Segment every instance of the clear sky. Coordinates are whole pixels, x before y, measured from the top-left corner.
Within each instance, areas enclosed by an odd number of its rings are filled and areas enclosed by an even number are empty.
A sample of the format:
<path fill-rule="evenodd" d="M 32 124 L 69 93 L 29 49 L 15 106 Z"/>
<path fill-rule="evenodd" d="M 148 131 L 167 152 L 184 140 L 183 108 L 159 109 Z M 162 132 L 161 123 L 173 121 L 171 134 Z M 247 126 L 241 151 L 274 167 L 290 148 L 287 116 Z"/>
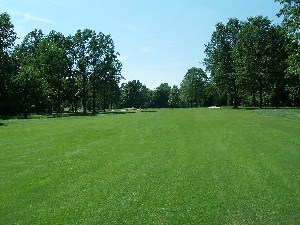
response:
<path fill-rule="evenodd" d="M 179 85 L 188 69 L 194 66 L 204 68 L 202 64 L 204 57 L 204 45 L 208 43 L 215 28 L 216 23 L 220 22 L 227 23 L 228 19 L 233 17 L 244 20 L 252 16 L 262 15 L 270 18 L 276 24 L 281 21 L 275 16 L 281 6 L 272 0 L 0 0 L 0 12 L 9 12 L 17 33 L 20 38 L 35 29 L 41 29 L 47 35 L 51 30 L 61 32 L 65 35 L 74 34 L 77 30 L 88 28 L 100 32 L 111 35 L 115 43 L 116 51 L 120 52 L 120 59 L 123 64 L 122 74 L 126 78 L 125 82 L 134 79 L 138 79 L 149 88 L 152 89 L 166 82 L 172 85 Z"/>

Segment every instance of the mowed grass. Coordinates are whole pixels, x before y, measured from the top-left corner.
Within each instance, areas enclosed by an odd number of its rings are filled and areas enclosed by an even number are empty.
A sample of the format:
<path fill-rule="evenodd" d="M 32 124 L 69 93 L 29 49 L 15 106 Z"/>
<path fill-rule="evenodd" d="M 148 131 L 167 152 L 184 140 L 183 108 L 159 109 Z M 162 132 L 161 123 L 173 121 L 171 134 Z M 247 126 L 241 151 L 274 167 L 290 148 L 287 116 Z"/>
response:
<path fill-rule="evenodd" d="M 75 117 L 48 119 L 16 120 L 0 121 L 0 224 L 192 224 L 300 224 L 300 120 L 282 117 L 272 116 L 272 112 L 260 114 L 252 111 L 221 109 L 179 109 L 111 115 L 101 115 L 93 117 Z M 296 109 L 295 116 L 300 113 Z"/>

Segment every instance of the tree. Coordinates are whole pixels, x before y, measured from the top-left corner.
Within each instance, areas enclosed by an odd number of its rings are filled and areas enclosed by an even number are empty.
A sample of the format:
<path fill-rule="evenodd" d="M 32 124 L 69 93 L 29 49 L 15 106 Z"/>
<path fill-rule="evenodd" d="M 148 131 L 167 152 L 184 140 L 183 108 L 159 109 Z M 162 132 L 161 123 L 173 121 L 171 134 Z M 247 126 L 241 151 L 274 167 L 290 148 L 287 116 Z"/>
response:
<path fill-rule="evenodd" d="M 56 32 L 57 37 L 60 36 L 59 38 L 60 40 L 51 39 L 51 36 L 49 36 L 42 41 L 39 46 L 36 53 L 37 63 L 44 77 L 47 81 L 49 89 L 49 95 L 57 113 L 62 113 L 62 108 L 63 98 L 66 80 L 69 73 L 68 60 L 64 47 L 64 43 L 61 43 L 61 47 L 59 46 L 60 44 L 58 41 L 64 41 L 64 37 L 60 34 Z"/>
<path fill-rule="evenodd" d="M 292 43 L 289 48 L 290 55 L 288 56 L 287 63 L 286 75 L 287 89 L 289 96 L 291 100 L 291 105 L 295 107 L 298 106 L 299 108 L 300 104 L 300 64 L 299 66 L 300 58 L 300 47 L 298 43 Z"/>
<path fill-rule="evenodd" d="M 300 37 L 300 2 L 297 0 L 274 0 L 278 2 L 284 6 L 277 15 L 283 17 L 283 25 L 289 35 L 292 39 L 294 43 L 291 43 L 289 47 L 289 56 L 287 60 L 287 64 L 288 66 L 286 76 L 288 84 L 288 90 L 292 99 L 292 105 L 296 106 L 300 106 L 300 66 L 299 62 L 300 58 L 299 56 L 300 52 L 300 47 L 299 43 Z"/>
<path fill-rule="evenodd" d="M 91 51 L 91 61 L 92 69 L 91 73 L 92 93 L 92 103 L 93 113 L 97 112 L 96 111 L 96 105 L 97 89 L 99 89 L 102 102 L 102 108 L 104 112 L 108 102 L 112 103 L 112 99 L 116 97 L 118 92 L 117 89 L 119 83 L 122 78 L 121 73 L 122 64 L 117 58 L 118 54 L 115 50 L 114 43 L 110 35 L 104 35 L 102 32 L 97 35 L 94 34 L 90 44 Z"/>
<path fill-rule="evenodd" d="M 45 38 L 41 30 L 33 30 L 26 35 L 21 43 L 16 46 L 12 54 L 15 70 L 12 78 L 13 90 L 12 90 L 14 98 L 13 103 L 17 112 L 21 112 L 25 117 L 33 110 L 44 111 L 47 100 L 48 92 L 48 86 L 46 80 L 43 76 L 39 66 L 36 53 L 42 40 Z"/>
<path fill-rule="evenodd" d="M 167 84 L 169 83 L 161 83 L 154 91 L 153 101 L 154 107 L 159 108 L 168 108 L 169 106 L 169 96 L 171 92 L 171 87 Z"/>
<path fill-rule="evenodd" d="M 27 34 L 24 38 L 22 42 L 15 47 L 13 54 L 18 63 L 18 65 L 19 67 L 23 60 L 26 60 L 26 56 L 27 57 L 35 53 L 36 49 L 40 46 L 39 45 L 44 38 L 45 37 L 42 31 L 40 30 L 35 29 Z"/>
<path fill-rule="evenodd" d="M 3 13 L 1 14 L 0 15 L 0 112 L 3 111 L 7 111 L 9 106 L 9 101 L 8 94 L 9 92 L 10 78 L 13 72 L 13 64 L 11 56 L 11 53 L 14 46 L 14 43 L 17 37 L 10 17 L 7 13 Z"/>
<path fill-rule="evenodd" d="M 179 86 L 174 85 L 171 89 L 170 91 L 168 103 L 169 107 L 174 108 L 179 108 L 180 106 L 180 91 L 178 87 Z"/>
<path fill-rule="evenodd" d="M 222 90 L 223 94 L 227 97 L 228 94 L 233 100 L 233 104 L 234 108 L 238 108 L 239 97 L 237 79 L 238 74 L 234 65 L 234 49 L 236 45 L 240 31 L 241 27 L 241 23 L 238 19 L 232 18 L 234 19 L 229 19 L 228 23 L 225 25 L 219 22 L 216 26 L 216 30 L 212 33 L 211 41 L 207 44 L 205 49 L 206 57 L 204 61 L 206 68 L 211 74 L 212 79 L 218 88 Z"/>
<path fill-rule="evenodd" d="M 128 83 L 123 83 L 121 86 L 121 96 L 122 106 L 126 108 L 132 108 L 130 107 L 140 108 L 144 108 L 146 104 L 148 97 L 148 91 L 149 91 L 146 86 L 142 84 L 139 80 L 134 80 L 132 81 L 128 81 Z"/>
<path fill-rule="evenodd" d="M 275 2 L 278 2 L 283 5 L 283 7 L 279 12 L 277 15 L 280 17 L 281 16 L 283 16 L 283 24 L 286 29 L 288 32 L 288 33 L 292 35 L 294 40 L 298 41 L 300 38 L 300 4 L 299 0 L 275 0 Z"/>
<path fill-rule="evenodd" d="M 181 100 L 186 103 L 189 107 L 192 107 L 197 106 L 195 107 L 203 106 L 204 100 L 204 88 L 208 78 L 206 74 L 203 69 L 194 67 L 190 68 L 184 77 L 183 81 L 181 83 Z"/>
<path fill-rule="evenodd" d="M 14 102 L 17 111 L 22 113 L 25 117 L 32 111 L 32 107 L 37 108 L 38 106 L 47 102 L 49 93 L 48 83 L 44 77 L 43 73 L 40 69 L 39 65 L 36 62 L 36 58 L 34 54 L 30 57 L 26 57 L 26 61 L 23 61 L 21 68 L 15 76 L 13 76 L 12 81 L 14 85 L 15 90 L 14 91 Z"/>
<path fill-rule="evenodd" d="M 263 96 L 264 90 L 269 84 L 271 73 L 272 66 L 274 66 L 274 52 L 272 36 L 273 29 L 270 19 L 260 16 L 250 18 L 242 24 L 242 26 L 236 46 L 235 51 L 235 65 L 238 72 L 240 74 L 238 79 L 241 87 L 247 92 L 253 96 L 253 101 L 255 105 L 255 97 L 257 90 L 259 94 L 259 107 L 262 108 L 263 104 Z"/>
<path fill-rule="evenodd" d="M 76 33 L 73 38 L 73 51 L 72 51 L 74 58 L 74 63 L 73 68 L 76 72 L 74 73 L 80 75 L 81 91 L 80 95 L 82 100 L 83 112 L 83 113 L 87 113 L 88 91 L 88 80 L 91 73 L 90 68 L 91 70 L 90 57 L 91 55 L 90 42 L 93 36 L 93 31 L 89 29 L 82 30 L 84 31 L 78 30 Z"/>
<path fill-rule="evenodd" d="M 81 79 L 82 77 L 80 73 L 76 68 L 76 58 L 77 58 L 74 52 L 74 45 L 73 38 L 70 34 L 69 36 L 65 38 L 65 47 L 66 53 L 68 60 L 68 74 L 66 79 L 65 88 L 65 92 L 64 94 L 66 99 L 67 105 L 71 107 L 70 108 L 72 112 L 77 112 L 78 109 L 80 105 L 81 93 L 81 86 L 82 84 Z"/>
<path fill-rule="evenodd" d="M 13 81 L 17 88 L 15 94 L 19 99 L 23 99 L 19 103 L 23 113 L 25 115 L 33 110 L 44 112 L 46 107 L 51 113 L 54 107 L 57 113 L 62 113 L 62 105 L 66 79 L 69 72 L 68 60 L 65 48 L 65 39 L 63 35 L 54 31 L 50 32 L 48 36 L 44 37 L 40 31 L 33 31 L 27 35 L 22 43 L 18 45 L 15 51 L 15 57 L 18 64 L 18 69 L 14 76 Z"/>
<path fill-rule="evenodd" d="M 270 49 L 270 53 L 267 66 L 268 67 L 267 72 L 269 73 L 268 84 L 269 88 L 266 88 L 270 95 L 271 99 L 269 100 L 271 105 L 278 107 L 281 106 L 285 106 L 287 102 L 288 95 L 287 88 L 287 81 L 286 76 L 287 66 L 288 66 L 287 62 L 289 55 L 290 50 L 289 47 L 292 44 L 290 39 L 287 35 L 283 28 L 280 26 L 271 25 L 269 32 Z"/>

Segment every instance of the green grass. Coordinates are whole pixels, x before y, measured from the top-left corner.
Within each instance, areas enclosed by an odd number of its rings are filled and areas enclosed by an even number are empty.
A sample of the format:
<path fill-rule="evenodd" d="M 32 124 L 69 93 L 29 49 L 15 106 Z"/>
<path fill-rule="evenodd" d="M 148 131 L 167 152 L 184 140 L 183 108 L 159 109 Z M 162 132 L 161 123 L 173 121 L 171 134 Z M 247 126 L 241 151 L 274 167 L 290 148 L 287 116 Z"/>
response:
<path fill-rule="evenodd" d="M 300 224 L 300 120 L 293 118 L 287 118 L 282 110 L 282 116 L 274 115 L 275 111 L 269 112 L 222 109 L 182 109 L 97 116 L 22 120 L 0 120 L 0 224 L 163 224 Z M 299 116 L 300 112 L 295 109 L 295 115 Z"/>

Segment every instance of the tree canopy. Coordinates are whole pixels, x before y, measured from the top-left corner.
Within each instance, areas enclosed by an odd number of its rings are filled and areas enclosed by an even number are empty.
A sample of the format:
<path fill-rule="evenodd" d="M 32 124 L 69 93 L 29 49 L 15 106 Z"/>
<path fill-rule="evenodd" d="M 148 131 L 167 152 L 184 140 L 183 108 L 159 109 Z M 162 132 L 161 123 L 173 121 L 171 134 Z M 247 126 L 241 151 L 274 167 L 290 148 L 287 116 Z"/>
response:
<path fill-rule="evenodd" d="M 29 33 L 16 45 L 17 35 L 8 13 L 0 13 L 0 114 L 7 113 L 17 114 L 21 113 L 25 116 L 30 113 L 55 113 L 60 114 L 66 110 L 73 112 L 92 113 L 114 107 L 137 108 L 151 107 L 155 108 L 202 107 L 216 105 L 229 105 L 235 108 L 240 106 L 279 107 L 287 106 L 300 107 L 300 2 L 291 0 L 274 0 L 282 5 L 282 9 L 278 12 L 278 16 L 283 18 L 282 25 L 275 25 L 269 18 L 262 16 L 249 17 L 245 22 L 235 18 L 228 19 L 227 23 L 218 22 L 209 42 L 205 46 L 205 58 L 203 64 L 206 70 L 195 66 L 187 69 L 179 86 L 162 83 L 152 91 L 138 80 L 133 80 L 120 84 L 124 78 L 122 74 L 122 64 L 119 59 L 119 54 L 116 50 L 112 36 L 89 29 L 77 30 L 75 34 L 67 36 L 54 30 L 45 35 L 42 30 L 35 29 Z"/>

